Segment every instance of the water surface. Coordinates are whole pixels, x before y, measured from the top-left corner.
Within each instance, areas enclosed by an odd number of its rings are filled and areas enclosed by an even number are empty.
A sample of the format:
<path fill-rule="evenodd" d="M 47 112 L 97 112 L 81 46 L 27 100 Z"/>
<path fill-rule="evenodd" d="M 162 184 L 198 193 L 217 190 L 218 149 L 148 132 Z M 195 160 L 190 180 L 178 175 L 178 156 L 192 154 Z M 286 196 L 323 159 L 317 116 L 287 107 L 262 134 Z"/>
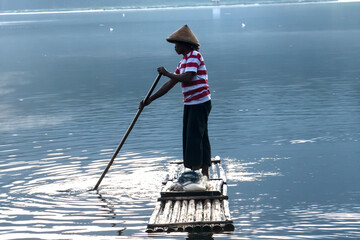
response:
<path fill-rule="evenodd" d="M 209 125 L 213 156 L 221 156 L 229 183 L 230 210 L 235 224 L 235 232 L 200 237 L 207 239 L 357 239 L 360 235 L 360 189 L 359 185 L 360 91 L 360 20 L 358 3 L 325 4 L 271 5 L 265 6 L 125 11 L 115 12 L 0 16 L 0 135 L 0 236 L 4 239 L 201 239 L 185 233 L 149 235 L 145 233 L 146 225 L 158 198 L 161 182 L 168 170 L 168 161 L 181 160 L 182 97 L 180 87 L 176 87 L 166 96 L 158 100 L 144 110 L 114 164 L 97 192 L 89 190 L 94 186 L 137 111 L 138 103 L 146 94 L 157 74 L 156 67 L 163 65 L 170 70 L 175 68 L 180 58 L 164 39 L 176 29 L 185 24 L 191 27 L 201 42 L 201 51 L 205 57 L 213 99 L 213 106 Z"/>

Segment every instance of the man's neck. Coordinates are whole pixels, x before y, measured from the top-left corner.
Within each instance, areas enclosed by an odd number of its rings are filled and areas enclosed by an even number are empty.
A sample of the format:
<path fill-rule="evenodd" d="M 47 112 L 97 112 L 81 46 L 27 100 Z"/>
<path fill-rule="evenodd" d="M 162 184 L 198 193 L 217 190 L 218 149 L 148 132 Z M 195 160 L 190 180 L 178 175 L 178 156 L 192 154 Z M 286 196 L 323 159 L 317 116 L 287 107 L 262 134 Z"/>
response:
<path fill-rule="evenodd" d="M 186 50 L 183 54 L 183 56 L 185 56 L 191 52 L 192 51 L 194 50 L 190 49 L 188 50 Z"/>

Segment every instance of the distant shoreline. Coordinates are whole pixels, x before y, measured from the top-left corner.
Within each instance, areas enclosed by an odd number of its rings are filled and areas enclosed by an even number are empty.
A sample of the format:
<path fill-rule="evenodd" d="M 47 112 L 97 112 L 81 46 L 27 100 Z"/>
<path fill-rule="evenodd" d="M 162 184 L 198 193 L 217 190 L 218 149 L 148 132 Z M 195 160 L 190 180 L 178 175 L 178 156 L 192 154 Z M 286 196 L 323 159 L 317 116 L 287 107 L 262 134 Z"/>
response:
<path fill-rule="evenodd" d="M 228 4 L 224 3 L 218 4 L 213 3 L 208 5 L 201 5 L 191 6 L 187 5 L 179 6 L 165 6 L 167 5 L 159 6 L 160 5 L 144 7 L 140 6 L 113 7 L 95 8 L 90 8 L 60 9 L 50 9 L 28 10 L 8 11 L 0 12 L 0 16 L 22 15 L 53 14 L 60 14 L 83 13 L 97 13 L 129 11 L 139 11 L 162 10 L 176 9 L 199 8 L 211 8 L 218 7 L 222 8 L 237 7 L 257 7 L 261 6 L 284 5 L 293 5 L 316 4 L 339 3 L 353 3 L 360 2 L 360 0 L 329 0 L 325 1 L 315 1 L 291 2 L 293 1 L 277 3 L 273 2 L 265 3 L 264 2 L 260 3 L 238 4 Z"/>

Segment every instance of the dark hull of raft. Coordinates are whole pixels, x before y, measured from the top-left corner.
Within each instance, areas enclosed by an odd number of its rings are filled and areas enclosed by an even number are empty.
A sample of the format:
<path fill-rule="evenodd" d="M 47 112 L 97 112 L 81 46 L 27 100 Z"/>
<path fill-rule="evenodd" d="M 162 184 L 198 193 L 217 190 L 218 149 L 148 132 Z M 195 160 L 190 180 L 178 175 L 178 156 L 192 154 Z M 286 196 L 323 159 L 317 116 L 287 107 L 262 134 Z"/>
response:
<path fill-rule="evenodd" d="M 150 233 L 157 232 L 209 232 L 213 232 L 217 233 L 225 231 L 234 231 L 234 226 L 230 215 L 226 179 L 225 173 L 221 165 L 220 160 L 213 160 L 210 172 L 210 187 L 207 191 L 199 192 L 182 192 L 170 191 L 169 188 L 172 184 L 180 175 L 184 170 L 181 162 L 172 162 L 170 172 L 164 181 L 160 197 L 152 214 L 148 223 L 146 232 Z"/>

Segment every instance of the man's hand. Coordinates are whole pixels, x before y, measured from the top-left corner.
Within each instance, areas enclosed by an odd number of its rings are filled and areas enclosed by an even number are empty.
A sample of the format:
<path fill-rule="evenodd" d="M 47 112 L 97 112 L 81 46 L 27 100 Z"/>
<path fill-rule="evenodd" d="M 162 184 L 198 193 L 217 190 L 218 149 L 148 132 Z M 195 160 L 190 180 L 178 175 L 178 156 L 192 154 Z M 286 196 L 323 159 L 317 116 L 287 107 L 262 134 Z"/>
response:
<path fill-rule="evenodd" d="M 142 101 L 139 103 L 139 109 L 141 109 L 150 104 L 151 102 L 150 98 L 149 97 L 145 103 L 144 100 L 140 100 Z"/>
<path fill-rule="evenodd" d="M 168 76 L 169 72 L 162 66 L 161 66 L 157 68 L 158 73 L 164 75 L 164 76 Z"/>

